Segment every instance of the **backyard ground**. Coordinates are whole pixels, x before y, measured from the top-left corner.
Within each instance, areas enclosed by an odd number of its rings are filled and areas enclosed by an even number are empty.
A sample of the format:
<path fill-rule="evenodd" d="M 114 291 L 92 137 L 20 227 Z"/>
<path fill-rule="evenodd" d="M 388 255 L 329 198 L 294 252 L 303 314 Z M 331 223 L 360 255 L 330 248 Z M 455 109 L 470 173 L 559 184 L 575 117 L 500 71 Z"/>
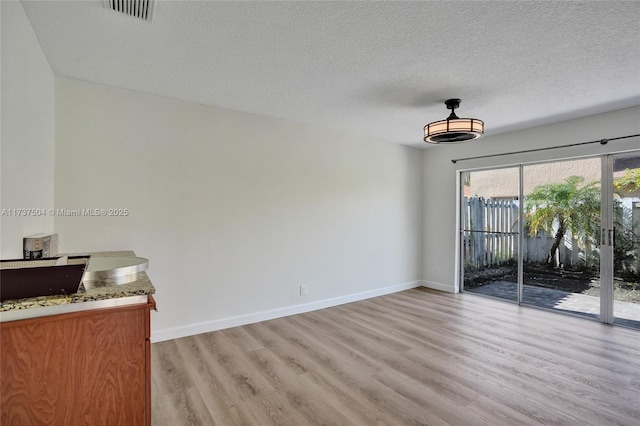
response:
<path fill-rule="evenodd" d="M 568 271 L 560 269 L 549 268 L 545 265 L 526 264 L 524 271 L 524 284 L 534 286 L 593 296 L 600 296 L 600 281 L 598 276 L 586 271 Z M 467 290 L 479 287 L 490 282 L 501 280 L 511 282 L 517 282 L 517 270 L 515 266 L 488 268 L 477 271 L 465 271 L 464 285 Z M 640 303 L 640 276 L 637 281 L 625 280 L 618 278 L 614 278 L 614 300 L 636 303 Z"/>

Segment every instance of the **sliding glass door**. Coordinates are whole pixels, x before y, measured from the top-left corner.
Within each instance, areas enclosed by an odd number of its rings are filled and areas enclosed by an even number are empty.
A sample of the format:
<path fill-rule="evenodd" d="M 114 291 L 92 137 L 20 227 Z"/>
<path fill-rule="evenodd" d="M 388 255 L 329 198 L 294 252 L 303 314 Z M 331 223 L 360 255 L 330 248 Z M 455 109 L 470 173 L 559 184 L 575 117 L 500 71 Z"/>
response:
<path fill-rule="evenodd" d="M 466 291 L 517 301 L 519 233 L 518 227 L 519 207 L 518 197 L 519 191 L 518 179 L 519 167 L 463 173 L 461 225 L 462 277 Z"/>
<path fill-rule="evenodd" d="M 576 314 L 600 318 L 600 261 L 599 250 L 601 203 L 601 158 L 591 158 L 522 166 L 524 217 L 523 250 L 523 289 L 521 303 L 541 307 L 565 311 Z"/>
<path fill-rule="evenodd" d="M 619 324 L 636 328 L 640 328 L 640 153 L 635 153 L 612 156 L 608 161 L 611 168 L 611 183 L 610 190 L 612 194 L 610 217 L 610 240 L 612 255 L 612 287 L 610 291 L 613 297 L 612 315 L 614 324 Z"/>
<path fill-rule="evenodd" d="M 466 171 L 461 173 L 460 204 L 460 277 L 463 291 L 499 298 L 523 304 L 585 316 L 605 322 L 640 328 L 640 151 L 631 154 L 552 162 L 489 170 Z"/>

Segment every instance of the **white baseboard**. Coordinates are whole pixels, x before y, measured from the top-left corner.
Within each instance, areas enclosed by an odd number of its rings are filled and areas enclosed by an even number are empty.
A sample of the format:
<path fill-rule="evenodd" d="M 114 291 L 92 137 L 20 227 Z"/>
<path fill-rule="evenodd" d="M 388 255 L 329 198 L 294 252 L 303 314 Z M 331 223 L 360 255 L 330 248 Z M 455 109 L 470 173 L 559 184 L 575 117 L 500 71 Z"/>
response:
<path fill-rule="evenodd" d="M 437 290 L 447 292 L 454 293 L 456 292 L 454 286 L 441 283 L 439 283 L 431 281 L 421 281 L 421 285 L 425 287 Z"/>
<path fill-rule="evenodd" d="M 397 292 L 418 287 L 424 285 L 424 281 L 415 281 L 354 294 L 353 294 L 307 303 L 226 318 L 156 331 L 153 332 L 151 338 L 152 342 L 158 342 L 204 333 L 269 320 L 288 316 L 367 299 Z"/>

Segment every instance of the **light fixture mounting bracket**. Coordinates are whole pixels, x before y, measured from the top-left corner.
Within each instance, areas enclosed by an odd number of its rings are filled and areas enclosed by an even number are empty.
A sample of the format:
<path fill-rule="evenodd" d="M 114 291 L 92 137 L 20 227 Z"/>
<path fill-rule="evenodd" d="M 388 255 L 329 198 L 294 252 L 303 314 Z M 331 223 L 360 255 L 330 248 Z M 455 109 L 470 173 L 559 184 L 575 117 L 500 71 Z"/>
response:
<path fill-rule="evenodd" d="M 461 99 L 456 98 L 452 98 L 445 101 L 445 104 L 448 110 L 449 109 L 454 110 L 459 107 L 460 103 L 461 103 Z"/>
<path fill-rule="evenodd" d="M 451 110 L 451 113 L 447 119 L 448 120 L 456 119 L 460 118 L 455 114 L 455 109 L 459 107 L 461 100 L 457 98 L 453 98 L 445 101 L 446 108 Z"/>

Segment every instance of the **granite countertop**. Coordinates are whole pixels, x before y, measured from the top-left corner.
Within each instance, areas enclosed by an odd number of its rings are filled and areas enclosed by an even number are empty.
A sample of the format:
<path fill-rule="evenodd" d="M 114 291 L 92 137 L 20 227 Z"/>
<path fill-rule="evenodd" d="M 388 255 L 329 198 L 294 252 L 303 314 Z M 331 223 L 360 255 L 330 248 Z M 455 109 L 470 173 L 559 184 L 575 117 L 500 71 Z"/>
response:
<path fill-rule="evenodd" d="M 29 309 L 82 303 L 87 302 L 103 301 L 112 299 L 127 298 L 134 296 L 143 296 L 155 293 L 155 289 L 150 280 L 145 272 L 139 272 L 131 276 L 131 280 L 125 284 L 115 284 L 109 279 L 91 281 L 90 289 L 86 290 L 84 284 L 81 284 L 77 293 L 65 295 L 55 295 L 12 300 L 6 300 L 0 303 L 0 312 L 4 312 Z M 75 253 L 72 255 L 85 255 L 105 257 L 106 256 L 135 256 L 134 251 L 112 251 L 108 252 Z"/>

